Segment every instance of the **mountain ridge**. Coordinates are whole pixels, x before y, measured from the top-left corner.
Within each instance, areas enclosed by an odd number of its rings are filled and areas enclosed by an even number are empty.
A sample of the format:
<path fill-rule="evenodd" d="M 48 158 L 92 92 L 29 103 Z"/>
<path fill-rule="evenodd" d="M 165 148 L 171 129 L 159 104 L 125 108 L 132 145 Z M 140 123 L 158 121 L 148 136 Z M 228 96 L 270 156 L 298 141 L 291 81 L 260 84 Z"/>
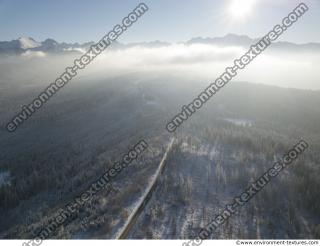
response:
<path fill-rule="evenodd" d="M 7 55 L 20 55 L 28 51 L 38 51 L 50 53 L 78 52 L 82 53 L 89 49 L 94 43 L 93 41 L 87 42 L 81 44 L 77 42 L 76 43 L 58 42 L 52 38 L 48 38 L 41 43 L 30 37 L 19 37 L 18 39 L 7 41 L 0 41 L 0 54 Z M 258 42 L 259 38 L 252 38 L 246 35 L 240 35 L 230 33 L 221 37 L 195 37 L 183 42 L 178 42 L 178 44 L 190 45 L 201 44 L 213 45 L 222 47 L 231 46 L 239 46 L 244 48 L 248 48 L 254 43 Z M 285 41 L 279 41 L 272 44 L 272 49 L 295 52 L 307 52 L 320 51 L 320 43 L 314 42 L 301 44 Z M 114 49 L 137 47 L 158 48 L 172 45 L 172 43 L 156 40 L 155 41 L 145 42 L 121 43 L 117 41 L 114 41 L 112 47 Z"/>

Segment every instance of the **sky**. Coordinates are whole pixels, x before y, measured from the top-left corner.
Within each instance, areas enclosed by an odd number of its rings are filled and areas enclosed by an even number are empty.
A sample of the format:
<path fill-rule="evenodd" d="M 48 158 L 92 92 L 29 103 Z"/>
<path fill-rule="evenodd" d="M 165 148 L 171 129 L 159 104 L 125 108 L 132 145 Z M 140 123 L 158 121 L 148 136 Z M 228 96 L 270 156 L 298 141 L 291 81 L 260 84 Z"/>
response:
<path fill-rule="evenodd" d="M 241 17 L 234 16 L 231 12 L 232 7 L 242 8 L 242 6 L 234 6 L 235 0 L 144 0 L 150 10 L 120 37 L 119 41 L 124 43 L 150 41 L 158 40 L 172 42 L 186 41 L 194 37 L 220 37 L 229 33 L 244 34 L 254 38 L 261 37 L 271 30 L 273 26 L 281 22 L 282 18 L 288 15 L 300 1 L 292 0 L 241 0 L 241 2 L 250 2 L 250 9 Z M 141 2 L 133 0 L 72 0 L 0 0 L 0 40 L 11 40 L 20 37 L 31 37 L 38 41 L 42 41 L 51 37 L 59 42 L 80 42 L 97 41 L 107 33 L 136 7 Z M 279 39 L 297 43 L 320 42 L 320 33 L 318 26 L 320 22 L 320 0 L 304 0 L 309 8 L 308 12 L 284 34 Z"/>

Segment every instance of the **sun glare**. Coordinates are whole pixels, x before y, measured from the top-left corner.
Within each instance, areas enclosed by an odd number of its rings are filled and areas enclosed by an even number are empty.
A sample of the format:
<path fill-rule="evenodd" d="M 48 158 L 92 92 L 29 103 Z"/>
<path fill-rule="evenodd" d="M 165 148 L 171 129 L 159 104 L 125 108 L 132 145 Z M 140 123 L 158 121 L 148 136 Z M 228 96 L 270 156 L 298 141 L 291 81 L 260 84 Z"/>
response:
<path fill-rule="evenodd" d="M 232 0 L 229 6 L 229 9 L 228 9 L 230 17 L 233 19 L 238 20 L 242 20 L 246 18 L 251 14 L 256 1 L 257 0 Z"/>

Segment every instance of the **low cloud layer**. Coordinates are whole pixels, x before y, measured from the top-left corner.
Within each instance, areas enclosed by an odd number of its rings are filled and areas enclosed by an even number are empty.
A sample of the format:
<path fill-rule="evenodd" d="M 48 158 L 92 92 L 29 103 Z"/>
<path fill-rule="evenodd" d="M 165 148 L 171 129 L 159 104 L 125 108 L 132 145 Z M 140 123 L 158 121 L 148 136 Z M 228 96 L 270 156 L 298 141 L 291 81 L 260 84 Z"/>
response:
<path fill-rule="evenodd" d="M 223 47 L 207 44 L 180 44 L 165 45 L 158 47 L 149 47 L 141 45 L 119 49 L 109 49 L 102 53 L 90 64 L 84 70 L 79 72 L 79 77 L 83 76 L 94 79 L 117 75 L 129 72 L 145 72 L 159 74 L 175 75 L 188 78 L 191 76 L 197 78 L 204 83 L 208 83 L 216 78 L 223 72 L 225 68 L 232 65 L 234 59 L 238 58 L 246 52 L 245 48 L 237 46 Z M 250 64 L 246 68 L 239 72 L 237 76 L 234 80 L 296 88 L 307 89 L 320 89 L 319 63 L 318 63 L 320 56 L 319 52 L 308 53 L 296 52 L 279 52 L 275 50 L 269 50 L 259 56 Z M 60 55 L 47 54 L 43 52 L 35 52 L 27 51 L 22 56 L 13 58 L 8 58 L 9 64 L 5 58 L 1 59 L 2 67 L 1 72 L 2 76 L 14 81 L 16 76 L 17 80 L 24 78 L 29 75 L 29 81 L 36 80 L 43 77 L 49 84 L 48 78 L 53 78 L 62 73 L 65 67 L 72 65 L 74 59 L 81 56 L 80 52 L 66 55 Z M 11 69 L 14 73 L 5 68 L 12 67 L 16 62 L 15 69 Z"/>

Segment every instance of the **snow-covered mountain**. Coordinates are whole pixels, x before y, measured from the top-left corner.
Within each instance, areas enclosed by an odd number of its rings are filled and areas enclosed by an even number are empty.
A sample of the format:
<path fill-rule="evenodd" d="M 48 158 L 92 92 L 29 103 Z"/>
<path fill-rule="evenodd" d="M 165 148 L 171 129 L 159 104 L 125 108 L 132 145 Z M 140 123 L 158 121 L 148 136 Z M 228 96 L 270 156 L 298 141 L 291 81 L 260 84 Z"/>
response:
<path fill-rule="evenodd" d="M 20 44 L 20 48 L 23 49 L 30 49 L 35 48 L 41 46 L 41 43 L 37 42 L 33 39 L 29 37 L 21 37 L 19 38 L 18 39 L 18 40 Z"/>
<path fill-rule="evenodd" d="M 82 44 L 74 43 L 75 44 L 61 43 L 49 38 L 42 42 L 35 41 L 33 38 L 27 37 L 21 37 L 17 39 L 9 41 L 0 41 L 0 54 L 5 55 L 21 55 L 35 51 L 36 52 L 54 53 L 73 52 L 82 52 L 90 47 L 94 42 L 90 42 Z"/>
<path fill-rule="evenodd" d="M 186 44 L 209 44 L 218 46 L 222 47 L 233 46 L 239 46 L 248 49 L 252 45 L 259 42 L 260 38 L 250 38 L 249 36 L 245 35 L 228 34 L 223 37 L 204 38 L 202 37 L 193 38 L 186 42 Z M 314 43 L 298 44 L 290 42 L 280 41 L 273 43 L 270 49 L 275 51 L 290 52 L 320 52 L 320 43 Z"/>
<path fill-rule="evenodd" d="M 245 35 L 228 34 L 223 37 L 217 37 L 209 38 L 211 37 L 205 38 L 201 37 L 193 38 L 188 41 L 187 40 L 187 44 L 194 44 L 199 43 L 208 44 L 212 44 L 222 46 L 250 46 L 256 40 L 251 38 Z"/>

